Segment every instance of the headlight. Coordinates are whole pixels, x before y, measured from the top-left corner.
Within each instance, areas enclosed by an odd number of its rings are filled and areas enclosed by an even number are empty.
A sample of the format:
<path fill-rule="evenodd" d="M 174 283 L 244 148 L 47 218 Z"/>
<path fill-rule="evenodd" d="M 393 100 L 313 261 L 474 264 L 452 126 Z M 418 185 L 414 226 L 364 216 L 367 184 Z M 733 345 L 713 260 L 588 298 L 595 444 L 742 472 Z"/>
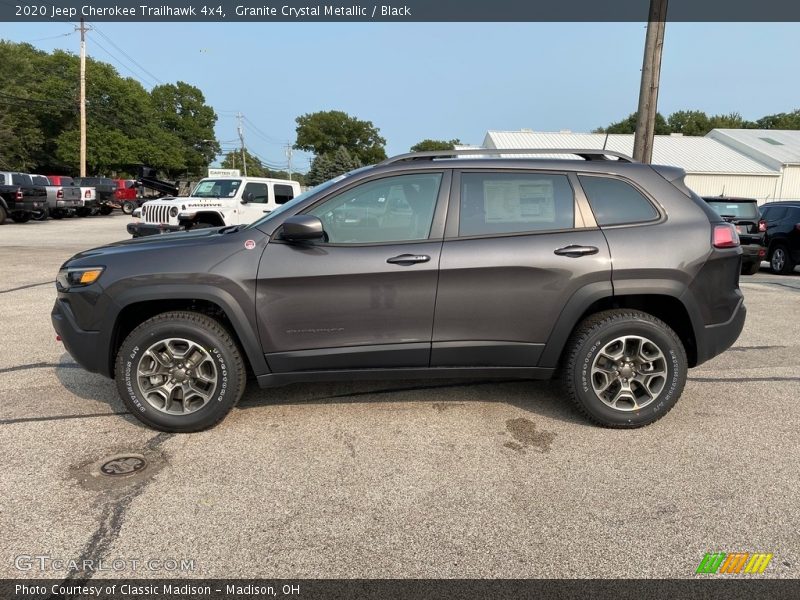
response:
<path fill-rule="evenodd" d="M 81 268 L 66 268 L 59 271 L 56 282 L 57 289 L 60 291 L 67 291 L 76 287 L 84 287 L 90 285 L 98 280 L 104 270 L 104 267 L 83 267 Z"/>
<path fill-rule="evenodd" d="M 170 217 L 174 218 L 178 216 L 179 211 L 178 207 L 172 207 L 169 212 Z"/>

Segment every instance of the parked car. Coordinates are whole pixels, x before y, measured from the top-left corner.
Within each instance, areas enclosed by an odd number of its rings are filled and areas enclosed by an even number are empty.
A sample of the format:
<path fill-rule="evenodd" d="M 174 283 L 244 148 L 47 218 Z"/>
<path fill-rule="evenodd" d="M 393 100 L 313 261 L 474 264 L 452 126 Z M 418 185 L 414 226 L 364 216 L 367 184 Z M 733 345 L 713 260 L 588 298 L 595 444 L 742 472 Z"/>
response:
<path fill-rule="evenodd" d="M 115 193 L 115 204 L 126 214 L 131 214 L 134 209 L 139 206 L 138 197 L 138 191 L 136 185 L 136 180 L 128 179 L 117 179 L 115 182 L 117 186 Z"/>
<path fill-rule="evenodd" d="M 800 264 L 800 201 L 783 201 L 767 203 L 761 206 L 761 213 L 766 225 L 764 243 L 767 249 L 767 256 L 772 272 L 779 274 L 788 274 L 792 273 L 796 265 Z"/>
<path fill-rule="evenodd" d="M 115 192 L 117 188 L 115 181 L 109 178 L 101 177 L 80 177 L 75 179 L 76 184 L 82 187 L 90 187 L 95 188 L 97 212 L 103 215 L 109 215 L 113 210 L 113 203 L 115 199 Z"/>
<path fill-rule="evenodd" d="M 17 223 L 25 223 L 35 217 L 47 208 L 47 199 L 45 186 L 34 184 L 30 175 L 16 172 L 0 172 L 0 186 L 3 186 L 2 195 L 3 201 L 0 210 L 0 224 L 6 221 L 7 216 Z"/>
<path fill-rule="evenodd" d="M 545 379 L 560 371 L 568 395 L 586 417 L 608 427 L 642 427 L 664 416 L 680 397 L 689 369 L 728 349 L 740 334 L 747 314 L 738 284 L 742 251 L 734 227 L 685 186 L 683 169 L 638 163 L 610 150 L 496 151 L 501 154 L 574 154 L 586 160 L 486 158 L 456 158 L 467 150 L 407 154 L 343 175 L 301 195 L 247 226 L 237 225 L 120 242 L 79 254 L 66 261 L 59 272 L 52 323 L 68 351 L 83 368 L 115 378 L 123 402 L 139 420 L 159 430 L 189 432 L 218 423 L 242 396 L 248 371 L 265 387 L 310 381 L 395 378 L 482 377 Z"/>
<path fill-rule="evenodd" d="M 46 220 L 49 215 L 56 219 L 60 219 L 71 215 L 82 205 L 81 200 L 81 191 L 79 187 L 73 185 L 64 178 L 64 181 L 54 185 L 45 175 L 31 174 L 32 181 L 36 185 L 41 185 L 45 187 L 47 196 L 47 205 L 44 210 L 35 216 L 38 220 Z"/>
<path fill-rule="evenodd" d="M 263 178 L 225 177 L 215 177 L 201 180 L 188 197 L 167 197 L 145 202 L 142 206 L 141 221 L 128 224 L 127 231 L 135 237 L 193 229 L 207 228 L 250 223 L 264 216 L 299 195 L 300 187 L 297 181 Z"/>
<path fill-rule="evenodd" d="M 732 223 L 735 227 L 740 239 L 740 244 L 743 250 L 741 273 L 749 275 L 753 275 L 759 271 L 761 263 L 766 258 L 766 250 L 764 246 L 764 236 L 766 229 L 766 223 L 761 217 L 756 199 L 720 196 L 703 198 L 725 221 Z"/>
<path fill-rule="evenodd" d="M 51 175 L 47 178 L 55 185 L 73 185 L 79 187 L 81 194 L 81 200 L 80 205 L 76 208 L 75 213 L 77 216 L 84 217 L 99 213 L 99 209 L 96 198 L 96 191 L 93 186 L 85 185 L 81 185 L 78 178 L 56 175 Z"/>

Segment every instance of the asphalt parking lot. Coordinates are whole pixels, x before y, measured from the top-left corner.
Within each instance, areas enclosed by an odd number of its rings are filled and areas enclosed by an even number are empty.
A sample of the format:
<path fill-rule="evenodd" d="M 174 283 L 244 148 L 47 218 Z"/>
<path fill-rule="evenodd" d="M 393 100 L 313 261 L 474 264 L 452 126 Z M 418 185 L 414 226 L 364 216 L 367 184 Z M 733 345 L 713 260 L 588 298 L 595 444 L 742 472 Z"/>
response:
<path fill-rule="evenodd" d="M 744 332 L 733 349 L 691 372 L 683 397 L 668 416 L 650 427 L 632 431 L 604 430 L 584 422 L 561 396 L 557 385 L 547 382 L 389 382 L 310 384 L 263 391 L 251 383 L 241 404 L 215 430 L 189 435 L 157 434 L 126 414 L 112 381 L 80 370 L 55 339 L 49 316 L 56 293 L 52 282 L 62 261 L 81 250 L 124 238 L 128 217 L 118 216 L 0 226 L 0 441 L 2 502 L 0 506 L 0 578 L 79 576 L 74 570 L 17 570 L 18 555 L 46 555 L 68 561 L 123 559 L 128 566 L 103 576 L 401 578 L 498 577 L 691 577 L 705 552 L 768 552 L 775 555 L 764 577 L 800 577 L 800 372 L 800 273 L 782 278 L 766 272 L 741 279 L 749 314 Z M 129 479 L 97 476 L 92 465 L 120 452 L 144 455 L 149 467 Z M 131 570 L 132 559 L 194 559 L 193 571 Z"/>

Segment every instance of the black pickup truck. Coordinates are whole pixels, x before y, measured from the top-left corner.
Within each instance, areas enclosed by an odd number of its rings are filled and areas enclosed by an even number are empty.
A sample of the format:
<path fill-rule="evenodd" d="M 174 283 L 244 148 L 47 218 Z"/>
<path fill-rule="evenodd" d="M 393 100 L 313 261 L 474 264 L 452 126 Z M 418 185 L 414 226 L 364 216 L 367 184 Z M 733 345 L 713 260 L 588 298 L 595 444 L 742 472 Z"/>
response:
<path fill-rule="evenodd" d="M 104 177 L 79 177 L 74 179 L 74 185 L 85 187 L 94 187 L 96 191 L 96 199 L 99 213 L 103 215 L 108 215 L 113 211 L 115 198 L 115 194 L 117 186 L 114 180 Z"/>
<path fill-rule="evenodd" d="M 47 201 L 46 190 L 44 186 L 34 185 L 29 175 L 12 172 L 0 172 L 0 224 L 4 223 L 7 217 L 18 223 L 26 222 L 47 209 Z"/>

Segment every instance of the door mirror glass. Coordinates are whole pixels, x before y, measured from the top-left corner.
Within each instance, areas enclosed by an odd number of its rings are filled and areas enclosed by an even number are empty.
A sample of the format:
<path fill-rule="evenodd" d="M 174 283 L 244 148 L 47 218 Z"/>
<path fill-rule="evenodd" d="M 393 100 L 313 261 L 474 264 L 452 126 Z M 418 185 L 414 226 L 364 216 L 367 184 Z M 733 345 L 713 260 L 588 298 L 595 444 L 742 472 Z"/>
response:
<path fill-rule="evenodd" d="M 241 202 L 243 203 L 241 204 L 246 204 L 252 201 L 253 200 L 253 196 L 252 192 L 246 190 L 243 194 Z"/>
<path fill-rule="evenodd" d="M 310 215 L 295 215 L 287 219 L 283 224 L 282 239 L 289 241 L 306 241 L 319 239 L 323 239 L 325 235 L 322 222 L 318 217 Z"/>

